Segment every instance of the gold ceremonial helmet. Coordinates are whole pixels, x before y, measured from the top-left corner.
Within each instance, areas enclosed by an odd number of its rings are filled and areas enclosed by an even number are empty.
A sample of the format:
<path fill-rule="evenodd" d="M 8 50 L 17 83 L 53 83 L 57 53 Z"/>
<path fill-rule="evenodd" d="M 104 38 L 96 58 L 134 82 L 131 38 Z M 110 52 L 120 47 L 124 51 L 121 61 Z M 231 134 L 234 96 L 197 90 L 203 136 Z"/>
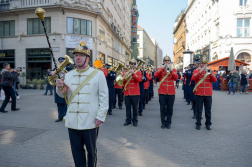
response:
<path fill-rule="evenodd" d="M 205 56 L 204 55 L 201 59 L 201 63 L 205 63 L 203 64 L 208 63 L 208 58 Z"/>
<path fill-rule="evenodd" d="M 79 46 L 78 47 L 74 49 L 73 54 L 77 53 L 81 53 L 89 56 L 90 58 L 90 50 L 87 46 L 87 44 L 83 41 L 81 41 Z"/>
<path fill-rule="evenodd" d="M 171 58 L 170 57 L 166 55 L 163 59 L 163 61 L 171 61 Z"/>
<path fill-rule="evenodd" d="M 136 59 L 132 58 L 129 62 L 130 63 L 136 63 L 137 62 Z"/>

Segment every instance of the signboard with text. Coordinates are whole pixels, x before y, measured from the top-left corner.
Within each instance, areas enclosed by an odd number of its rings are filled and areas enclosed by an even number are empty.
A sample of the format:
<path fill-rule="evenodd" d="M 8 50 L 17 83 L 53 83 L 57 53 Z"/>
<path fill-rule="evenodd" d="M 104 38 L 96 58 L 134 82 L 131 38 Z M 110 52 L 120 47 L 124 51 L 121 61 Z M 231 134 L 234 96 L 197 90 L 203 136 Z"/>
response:
<path fill-rule="evenodd" d="M 133 41 L 132 43 L 136 43 L 137 41 L 137 10 L 133 8 L 132 13 L 133 11 L 132 18 L 132 29 L 133 29 L 132 31 L 133 35 L 132 33 Z"/>
<path fill-rule="evenodd" d="M 74 36 L 66 36 L 66 48 L 76 48 L 80 43 L 82 41 L 86 42 L 87 45 L 90 50 L 94 49 L 93 48 L 93 38 L 86 37 Z"/>

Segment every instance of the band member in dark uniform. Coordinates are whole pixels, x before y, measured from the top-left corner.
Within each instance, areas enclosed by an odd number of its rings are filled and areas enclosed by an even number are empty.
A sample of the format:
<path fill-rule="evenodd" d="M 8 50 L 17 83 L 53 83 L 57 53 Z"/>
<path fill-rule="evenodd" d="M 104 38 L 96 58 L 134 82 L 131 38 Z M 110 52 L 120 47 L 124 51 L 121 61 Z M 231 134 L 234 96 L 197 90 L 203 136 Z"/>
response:
<path fill-rule="evenodd" d="M 208 63 L 208 59 L 205 57 L 204 56 L 201 60 L 201 69 L 198 69 L 194 71 L 192 78 L 193 81 L 195 81 L 195 87 L 193 91 L 196 96 L 196 129 L 199 130 L 200 130 L 201 123 L 201 119 L 203 107 L 204 104 L 206 121 L 205 123 L 207 130 L 211 130 L 211 115 L 212 97 L 212 93 L 213 91 L 212 86 L 212 82 L 216 82 L 217 80 L 212 71 L 208 71 L 207 65 Z"/>
<path fill-rule="evenodd" d="M 116 83 L 114 87 L 115 89 L 115 99 L 113 108 L 116 108 L 117 99 L 118 99 L 118 103 L 119 109 L 122 109 L 123 95 L 123 91 L 122 93 L 123 89 L 123 86 L 121 86 L 117 84 Z M 116 98 L 117 95 L 118 98 Z"/>
<path fill-rule="evenodd" d="M 106 78 L 109 91 L 109 105 L 108 114 L 111 115 L 112 115 L 112 110 L 115 99 L 115 93 L 114 82 L 116 78 L 116 74 L 112 69 L 109 73 L 109 71 L 108 69 L 108 74 Z M 107 64 L 106 64 L 105 68 L 109 69 L 110 68 L 111 68 L 111 65 Z"/>
<path fill-rule="evenodd" d="M 159 68 L 155 74 L 155 78 L 159 78 L 160 82 L 158 90 L 159 95 L 159 99 L 161 115 L 161 121 L 162 125 L 161 128 L 164 129 L 165 127 L 170 130 L 171 126 L 173 111 L 173 107 L 175 99 L 175 91 L 174 80 L 175 82 L 178 78 L 177 72 L 176 69 L 171 69 L 171 61 L 170 57 L 166 56 L 163 59 L 163 61 L 164 65 L 160 68 Z"/>
<path fill-rule="evenodd" d="M 150 82 L 149 81 L 151 78 L 149 72 L 149 67 L 148 69 L 146 65 L 145 68 L 146 66 L 145 70 L 146 78 L 146 82 L 144 82 L 144 88 L 145 100 L 144 107 L 145 109 L 145 104 L 148 104 L 149 98 L 149 88 Z"/>
<path fill-rule="evenodd" d="M 149 67 L 150 70 L 149 71 L 150 78 L 149 83 L 150 83 L 149 88 L 149 100 L 150 102 L 153 97 L 153 84 L 154 86 L 153 82 L 155 77 L 153 74 L 152 69 L 153 68 Z"/>
<path fill-rule="evenodd" d="M 133 126 L 138 126 L 138 117 L 137 108 L 139 101 L 140 90 L 139 86 L 139 82 L 141 82 L 142 78 L 141 71 L 137 70 L 135 70 L 136 66 L 136 60 L 134 59 L 129 60 L 130 68 L 126 74 L 125 73 L 124 78 L 126 79 L 124 82 L 124 90 L 126 109 L 126 122 L 124 123 L 124 127 L 132 123 L 130 122 L 133 122 Z M 131 111 L 131 107 L 132 105 L 133 113 L 133 117 L 132 119 Z"/>
<path fill-rule="evenodd" d="M 185 89 L 186 99 L 187 105 L 190 105 L 190 88 L 191 74 L 191 70 L 190 72 L 191 67 L 189 66 L 188 65 L 188 70 L 186 71 L 184 75 L 186 79 Z"/>
<path fill-rule="evenodd" d="M 56 86 L 54 86 L 54 95 L 55 103 L 57 104 L 58 112 L 58 119 L 54 121 L 57 122 L 63 121 L 63 117 L 66 115 L 67 109 L 67 105 L 65 99 L 65 98 L 60 97 L 56 92 Z M 65 69 L 65 71 L 60 74 L 62 78 L 64 78 L 64 74 L 72 70 L 73 68 L 69 67 L 71 66 L 66 66 Z M 58 60 L 60 64 L 66 59 L 63 57 L 59 57 Z M 51 72 L 51 75 L 56 75 L 56 72 L 54 68 Z"/>
<path fill-rule="evenodd" d="M 179 88 L 179 84 L 181 76 L 180 72 L 178 71 L 177 70 L 178 79 L 176 80 L 176 84 L 177 90 Z"/>
<path fill-rule="evenodd" d="M 142 74 L 142 78 L 141 82 L 139 82 L 140 93 L 139 106 L 139 110 L 138 112 L 140 116 L 144 116 L 143 115 L 142 113 L 144 108 L 145 102 L 145 95 L 144 84 L 147 80 L 145 70 L 144 72 L 144 68 L 142 65 L 140 70 Z"/>

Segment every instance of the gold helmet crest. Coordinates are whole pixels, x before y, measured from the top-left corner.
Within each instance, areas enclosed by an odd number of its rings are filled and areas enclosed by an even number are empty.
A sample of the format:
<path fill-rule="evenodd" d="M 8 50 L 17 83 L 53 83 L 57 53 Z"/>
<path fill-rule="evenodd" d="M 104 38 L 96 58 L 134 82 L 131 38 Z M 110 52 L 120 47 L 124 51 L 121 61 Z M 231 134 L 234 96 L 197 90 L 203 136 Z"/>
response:
<path fill-rule="evenodd" d="M 163 61 L 171 61 L 171 58 L 170 57 L 166 55 L 163 59 Z"/>
<path fill-rule="evenodd" d="M 81 53 L 89 56 L 90 58 L 90 50 L 87 45 L 84 41 L 81 41 L 79 46 L 76 46 L 78 47 L 74 49 L 73 54 L 76 53 Z"/>

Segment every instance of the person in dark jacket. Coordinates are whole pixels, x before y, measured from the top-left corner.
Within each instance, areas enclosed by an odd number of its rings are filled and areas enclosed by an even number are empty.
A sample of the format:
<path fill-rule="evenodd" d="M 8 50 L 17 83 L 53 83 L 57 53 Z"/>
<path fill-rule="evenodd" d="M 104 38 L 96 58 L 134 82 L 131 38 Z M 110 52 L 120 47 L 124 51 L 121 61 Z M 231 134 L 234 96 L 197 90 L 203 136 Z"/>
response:
<path fill-rule="evenodd" d="M 178 71 L 177 70 L 178 79 L 176 80 L 176 84 L 177 90 L 179 88 L 179 84 L 181 76 L 180 72 Z"/>
<path fill-rule="evenodd" d="M 113 103 L 114 105 L 115 97 L 115 93 L 114 82 L 116 78 L 116 74 L 112 69 L 108 74 L 106 78 L 107 82 L 107 84 L 109 92 L 109 105 L 108 114 L 111 115 L 112 115 Z M 109 68 L 107 69 L 111 68 L 111 65 L 107 64 L 106 63 L 105 68 Z"/>
<path fill-rule="evenodd" d="M 13 87 L 15 94 L 17 98 L 18 99 L 19 99 L 19 95 L 16 89 L 17 81 L 18 83 L 18 78 L 14 78 L 16 79 L 13 79 Z M 11 70 L 11 74 L 15 74 L 14 75 L 17 73 L 15 68 Z"/>
<path fill-rule="evenodd" d="M 13 111 L 17 111 L 21 109 L 20 108 L 16 108 L 16 96 L 13 87 L 14 86 L 13 81 L 15 79 L 20 75 L 20 71 L 16 71 L 16 73 L 14 74 L 12 74 L 8 71 L 10 71 L 10 64 L 6 63 L 4 63 L 3 66 L 2 74 L 3 82 L 4 82 L 9 86 L 3 87 L 3 89 L 5 93 L 5 99 L 0 109 L 0 112 L 5 113 L 9 111 L 5 111 L 5 109 L 9 101 L 10 97 L 12 98 L 11 110 Z"/>
<path fill-rule="evenodd" d="M 246 76 L 246 70 L 243 70 L 241 75 L 241 79 L 240 86 L 241 84 L 240 94 L 244 93 L 244 91 L 246 88 L 246 92 L 245 93 L 248 94 L 248 90 L 247 86 L 248 80 L 248 76 Z"/>
<path fill-rule="evenodd" d="M 138 112 L 140 116 L 143 116 L 142 112 L 143 112 L 145 100 L 145 93 L 144 86 L 144 82 L 147 82 L 146 71 L 145 73 L 144 68 L 142 65 L 142 68 L 140 70 L 142 74 L 142 80 L 143 81 L 139 82 L 140 93 L 139 106 L 139 110 Z"/>
<path fill-rule="evenodd" d="M 48 76 L 50 76 L 50 71 L 51 73 L 50 67 L 47 71 L 47 78 L 46 76 L 47 81 L 47 85 L 45 94 L 42 95 L 47 95 L 48 90 L 50 89 L 50 95 L 53 95 L 52 91 L 52 87 L 49 83 L 48 80 Z"/>

